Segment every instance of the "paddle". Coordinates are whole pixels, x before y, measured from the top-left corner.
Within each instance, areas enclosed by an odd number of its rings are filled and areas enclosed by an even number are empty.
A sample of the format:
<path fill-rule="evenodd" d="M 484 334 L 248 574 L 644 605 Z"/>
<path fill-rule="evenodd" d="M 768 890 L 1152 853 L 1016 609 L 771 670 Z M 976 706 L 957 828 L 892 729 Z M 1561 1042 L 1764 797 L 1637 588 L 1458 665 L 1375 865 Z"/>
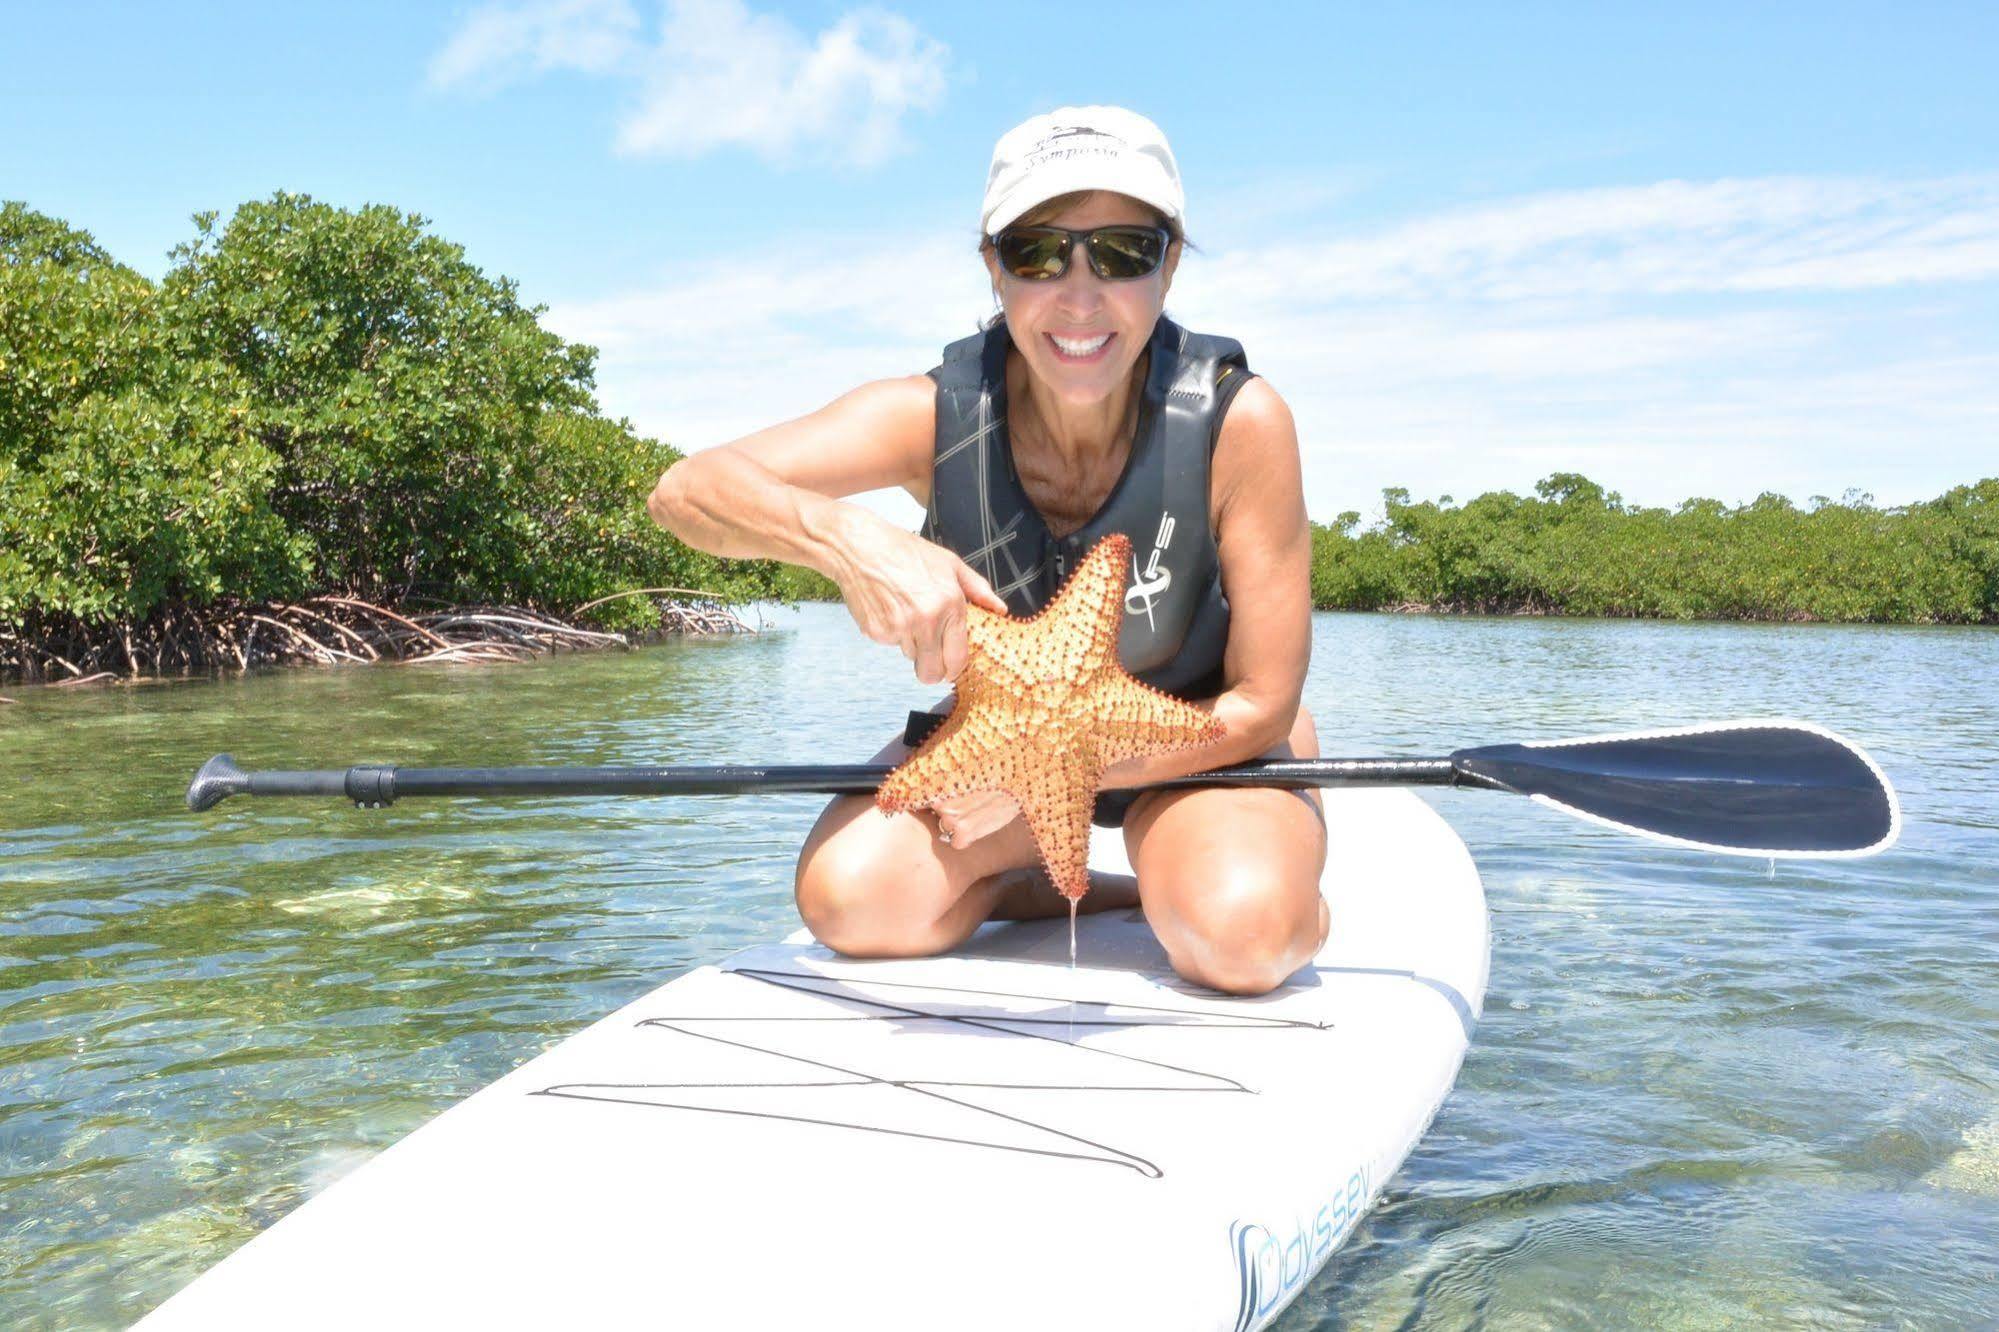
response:
<path fill-rule="evenodd" d="M 1900 807 L 1886 776 L 1861 748 L 1818 726 L 1782 719 L 1755 719 L 1569 740 L 1492 745 L 1460 750 L 1445 758 L 1369 758 L 1268 760 L 1170 779 L 1161 788 L 1268 786 L 1293 788 L 1422 785 L 1462 786 L 1513 792 L 1595 822 L 1677 845 L 1762 857 L 1835 857 L 1873 854 L 1892 844 L 1900 832 Z M 892 769 L 891 765 L 406 768 L 372 765 L 326 770 L 245 772 L 226 754 L 204 763 L 186 793 L 190 810 L 207 810 L 232 795 L 344 797 L 363 807 L 379 807 L 409 797 L 488 795 L 710 795 L 764 792 L 871 794 Z M 935 720 L 913 713 L 910 738 Z"/>

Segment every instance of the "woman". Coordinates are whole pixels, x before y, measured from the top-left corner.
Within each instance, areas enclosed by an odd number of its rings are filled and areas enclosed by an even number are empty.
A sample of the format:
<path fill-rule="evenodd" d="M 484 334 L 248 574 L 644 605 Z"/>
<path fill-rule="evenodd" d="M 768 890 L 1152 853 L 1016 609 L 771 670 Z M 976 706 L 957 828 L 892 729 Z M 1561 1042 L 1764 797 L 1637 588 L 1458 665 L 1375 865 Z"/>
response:
<path fill-rule="evenodd" d="M 811 567 L 832 578 L 866 636 L 901 648 L 924 684 L 954 680 L 966 660 L 966 606 L 1025 615 L 1049 599 L 1082 554 L 1110 529 L 1127 532 L 1136 554 L 1119 644 L 1121 661 L 1143 680 L 1212 709 L 1228 731 L 1218 746 L 1119 764 L 1106 773 L 1096 821 L 1121 825 L 1137 880 L 1093 886 L 1084 910 L 1139 903 L 1179 975 L 1204 986 L 1247 996 L 1273 990 L 1317 952 L 1329 925 L 1318 887 L 1326 840 L 1317 794 L 1253 788 L 1120 793 L 1120 789 L 1261 757 L 1317 756 L 1316 733 L 1299 699 L 1309 657 L 1309 541 L 1294 424 L 1281 397 L 1247 370 L 1239 345 L 1182 331 L 1162 314 L 1184 244 L 1182 187 L 1168 143 L 1150 120 L 1119 108 L 1084 107 L 1038 116 L 1004 135 L 995 149 L 983 211 L 981 249 L 1000 312 L 983 332 L 952 346 L 932 373 L 866 384 L 816 412 L 678 462 L 663 476 L 648 505 L 656 521 L 692 546 L 727 557 L 770 557 Z M 987 792 L 940 802 L 931 811 L 881 817 L 863 796 L 833 799 L 808 837 L 797 866 L 797 901 L 804 922 L 826 946 L 854 956 L 920 956 L 952 949 L 986 919 L 1054 914 L 1066 908 L 1038 867 L 1036 847 L 1011 798 Z M 899 485 L 926 506 L 923 536 L 912 535 L 839 497 Z M 898 738 L 875 761 L 899 761 L 908 752 Z"/>

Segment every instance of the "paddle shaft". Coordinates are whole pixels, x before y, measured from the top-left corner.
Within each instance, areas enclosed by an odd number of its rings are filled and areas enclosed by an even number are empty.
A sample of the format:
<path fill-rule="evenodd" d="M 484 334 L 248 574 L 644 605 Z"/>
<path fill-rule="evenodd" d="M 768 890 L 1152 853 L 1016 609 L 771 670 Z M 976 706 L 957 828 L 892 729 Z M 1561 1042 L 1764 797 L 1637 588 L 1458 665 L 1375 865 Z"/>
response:
<path fill-rule="evenodd" d="M 206 809 L 231 795 L 337 797 L 364 807 L 381 807 L 403 798 L 464 796 L 725 795 L 754 792 L 871 795 L 894 768 L 888 764 L 765 766 L 756 765 L 585 767 L 415 768 L 365 764 L 343 769 L 242 772 L 218 756 L 198 775 L 187 796 L 190 809 Z M 1459 771 L 1449 759 L 1357 758 L 1270 760 L 1168 779 L 1151 785 L 1160 788 L 1451 785 L 1493 786 L 1497 784 Z"/>
<path fill-rule="evenodd" d="M 1900 826 L 1899 803 L 1884 773 L 1852 742 L 1811 724 L 1782 719 L 1750 719 L 1563 741 L 1488 745 L 1437 758 L 1268 759 L 1174 778 L 1139 788 L 1452 786 L 1513 791 L 1599 823 L 1684 846 L 1758 857 L 1871 855 L 1896 841 Z M 216 755 L 197 774 L 186 793 L 189 808 L 204 811 L 232 795 L 340 797 L 369 808 L 421 796 L 724 795 L 757 792 L 868 795 L 894 770 L 890 764 L 772 766 L 760 765 L 607 767 L 407 768 L 373 765 L 324 770 L 245 772 L 226 755 Z M 909 735 L 934 723 L 912 722 Z"/>

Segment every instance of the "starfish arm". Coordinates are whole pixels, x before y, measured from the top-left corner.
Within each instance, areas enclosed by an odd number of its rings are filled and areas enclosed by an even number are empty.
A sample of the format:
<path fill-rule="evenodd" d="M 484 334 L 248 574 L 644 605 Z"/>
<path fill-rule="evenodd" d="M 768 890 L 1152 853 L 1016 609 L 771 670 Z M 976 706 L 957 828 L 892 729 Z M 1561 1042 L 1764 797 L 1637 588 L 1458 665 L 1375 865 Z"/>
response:
<path fill-rule="evenodd" d="M 1055 663 L 1059 678 L 1078 680 L 1116 666 L 1130 543 L 1122 533 L 1112 533 L 1096 544 L 1041 615 L 1064 630 L 1056 641 Z"/>
<path fill-rule="evenodd" d="M 1088 889 L 1087 861 L 1096 782 L 1100 770 L 1073 751 L 1058 762 L 1045 765 L 1033 773 L 1024 791 L 1014 791 L 1053 885 L 1068 899 L 1080 899 Z"/>
<path fill-rule="evenodd" d="M 896 768 L 877 790 L 876 807 L 888 812 L 922 808 L 939 800 L 995 788 L 1001 774 L 994 759 L 1005 752 L 1003 739 L 995 735 L 992 722 L 962 708 L 954 713 L 923 746 Z"/>
<path fill-rule="evenodd" d="M 1099 757 L 1106 767 L 1123 760 L 1200 747 L 1222 739 L 1226 728 L 1209 712 L 1133 680 L 1106 681 L 1090 698 Z"/>
<path fill-rule="evenodd" d="M 1035 619 L 1018 619 L 993 613 L 976 606 L 968 606 L 967 637 L 972 660 L 990 686 L 1006 694 L 1023 687 L 1032 677 L 1031 635 L 1025 630 Z"/>

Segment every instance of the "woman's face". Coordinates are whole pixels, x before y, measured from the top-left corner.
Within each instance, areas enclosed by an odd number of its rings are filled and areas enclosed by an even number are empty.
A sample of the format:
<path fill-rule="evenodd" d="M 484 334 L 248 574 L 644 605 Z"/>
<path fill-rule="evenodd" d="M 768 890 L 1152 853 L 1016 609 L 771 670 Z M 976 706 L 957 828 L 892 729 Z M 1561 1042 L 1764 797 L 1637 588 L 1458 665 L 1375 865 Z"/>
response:
<path fill-rule="evenodd" d="M 1080 245 L 1073 247 L 1067 269 L 1059 279 L 1025 280 L 1003 272 L 990 245 L 984 255 L 1013 341 L 1031 372 L 1062 401 L 1080 406 L 1101 402 L 1126 383 L 1160 316 L 1181 249 L 1174 243 L 1159 270 L 1144 278 L 1109 282 L 1097 277 Z M 1098 191 L 1042 223 L 1082 231 L 1110 225 L 1157 226 L 1157 217 L 1148 207 L 1124 195 Z"/>

